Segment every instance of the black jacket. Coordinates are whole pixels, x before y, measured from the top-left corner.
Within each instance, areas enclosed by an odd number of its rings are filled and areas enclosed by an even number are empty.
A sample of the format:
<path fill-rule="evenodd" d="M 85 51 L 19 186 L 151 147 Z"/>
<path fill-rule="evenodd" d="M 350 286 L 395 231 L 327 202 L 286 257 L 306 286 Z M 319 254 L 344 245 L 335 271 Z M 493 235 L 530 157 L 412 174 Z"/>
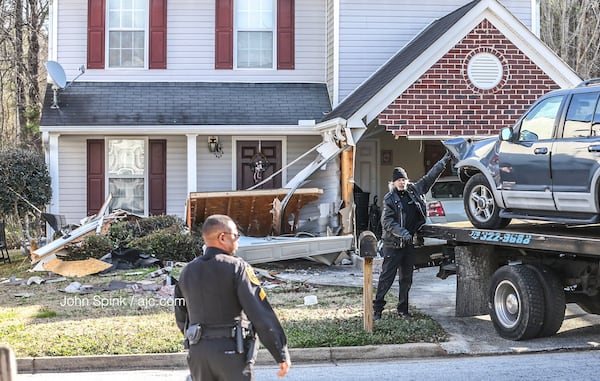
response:
<path fill-rule="evenodd" d="M 410 198 L 417 206 L 417 216 L 407 216 L 404 210 L 398 194 L 395 188 L 385 195 L 383 205 L 383 210 L 381 218 L 383 244 L 399 247 L 403 246 L 402 237 L 406 235 L 406 222 L 408 218 L 416 218 L 416 223 L 412 225 L 416 227 L 415 231 L 408 231 L 409 235 L 414 235 L 416 231 L 426 222 L 426 202 L 425 198 L 426 194 L 443 171 L 450 157 L 446 156 L 439 161 L 422 177 L 414 183 L 410 182 L 407 185 L 406 190 Z"/>

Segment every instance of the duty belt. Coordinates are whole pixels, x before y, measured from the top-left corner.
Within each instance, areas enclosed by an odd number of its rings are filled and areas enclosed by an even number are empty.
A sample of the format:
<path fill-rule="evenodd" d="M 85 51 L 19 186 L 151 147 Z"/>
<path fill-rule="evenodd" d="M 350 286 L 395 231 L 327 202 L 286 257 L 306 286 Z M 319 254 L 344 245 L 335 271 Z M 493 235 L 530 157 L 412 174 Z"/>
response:
<path fill-rule="evenodd" d="M 199 342 L 203 338 L 207 339 L 216 338 L 235 338 L 235 332 L 236 334 L 235 326 L 229 325 L 207 325 L 193 324 L 185 329 L 184 335 L 188 345 L 193 345 Z M 186 344 L 184 342 L 184 347 Z"/>
<path fill-rule="evenodd" d="M 215 338 L 233 338 L 235 335 L 235 326 L 211 326 L 201 325 L 202 329 L 201 338 L 208 338 L 206 339 Z"/>

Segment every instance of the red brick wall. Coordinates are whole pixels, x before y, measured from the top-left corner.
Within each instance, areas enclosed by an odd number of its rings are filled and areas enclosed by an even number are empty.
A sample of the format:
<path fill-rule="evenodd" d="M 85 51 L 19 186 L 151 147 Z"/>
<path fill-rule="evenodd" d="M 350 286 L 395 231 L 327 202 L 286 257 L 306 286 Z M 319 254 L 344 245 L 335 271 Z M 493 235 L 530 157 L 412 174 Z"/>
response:
<path fill-rule="evenodd" d="M 541 95 L 559 86 L 502 34 L 488 21 L 484 20 L 381 113 L 378 116 L 379 123 L 398 136 L 479 136 L 483 135 L 496 136 L 500 128 L 512 125 L 525 110 Z M 467 75 L 467 66 L 470 57 L 479 52 L 487 52 L 496 55 L 503 64 L 503 76 L 500 82 L 495 88 L 488 90 L 481 90 L 471 83 Z"/>

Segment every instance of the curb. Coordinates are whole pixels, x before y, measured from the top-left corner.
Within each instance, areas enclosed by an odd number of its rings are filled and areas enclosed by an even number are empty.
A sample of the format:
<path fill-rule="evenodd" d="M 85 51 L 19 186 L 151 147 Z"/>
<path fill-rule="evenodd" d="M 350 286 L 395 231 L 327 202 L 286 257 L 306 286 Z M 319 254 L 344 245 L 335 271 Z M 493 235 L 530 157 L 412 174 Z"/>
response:
<path fill-rule="evenodd" d="M 68 372 L 77 372 L 118 370 L 187 369 L 186 352 L 177 353 L 128 355 L 74 356 L 40 357 L 17 358 L 17 368 L 19 373 Z M 293 364 L 335 362 L 358 360 L 377 360 L 399 358 L 414 358 L 444 356 L 448 354 L 439 344 L 425 343 L 411 343 L 407 344 L 374 345 L 351 347 L 295 348 L 290 349 L 290 355 Z M 257 365 L 275 365 L 274 361 L 268 351 L 263 348 L 259 350 L 256 362 Z"/>

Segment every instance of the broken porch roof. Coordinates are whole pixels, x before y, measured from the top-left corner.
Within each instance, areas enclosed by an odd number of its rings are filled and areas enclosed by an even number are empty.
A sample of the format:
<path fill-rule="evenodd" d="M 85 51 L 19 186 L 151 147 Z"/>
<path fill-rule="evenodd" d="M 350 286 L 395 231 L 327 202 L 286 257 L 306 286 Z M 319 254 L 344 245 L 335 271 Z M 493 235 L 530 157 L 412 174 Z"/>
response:
<path fill-rule="evenodd" d="M 51 84 L 47 86 L 40 126 L 92 126 L 169 125 L 298 125 L 299 120 L 320 120 L 331 108 L 326 84 L 304 83 L 165 82 L 77 82 L 67 88 L 59 91 L 58 100 L 59 109 L 51 108 L 53 101 L 53 92 Z"/>

